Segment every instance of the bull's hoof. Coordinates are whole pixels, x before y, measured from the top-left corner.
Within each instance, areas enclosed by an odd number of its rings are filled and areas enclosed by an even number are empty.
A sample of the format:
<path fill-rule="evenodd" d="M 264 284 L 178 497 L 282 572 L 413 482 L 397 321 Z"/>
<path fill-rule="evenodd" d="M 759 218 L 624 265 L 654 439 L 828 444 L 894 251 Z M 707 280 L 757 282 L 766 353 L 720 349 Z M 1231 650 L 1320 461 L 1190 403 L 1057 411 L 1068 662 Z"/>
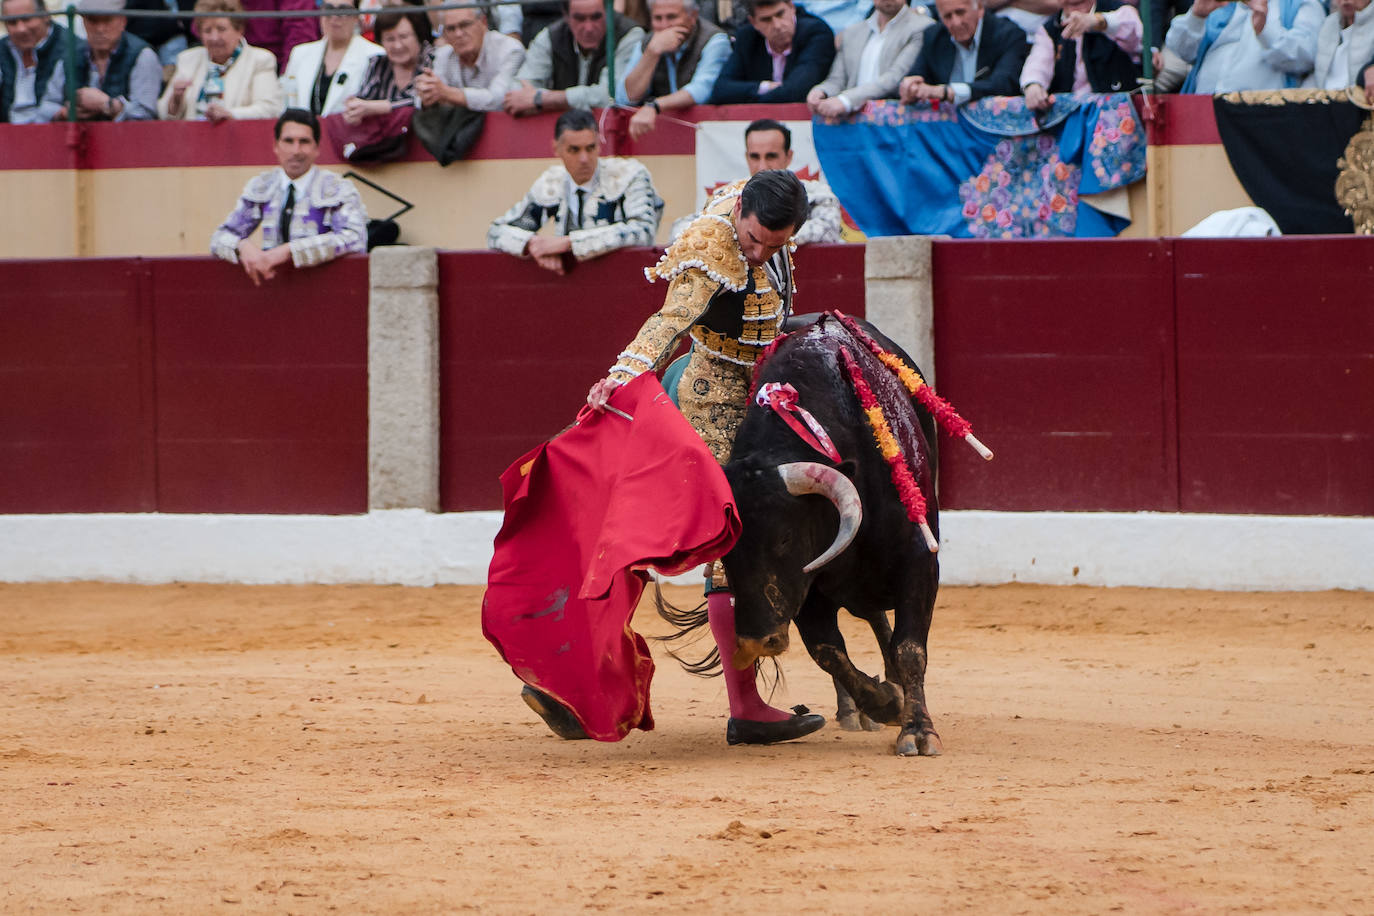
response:
<path fill-rule="evenodd" d="M 788 719 L 774 722 L 763 722 L 743 719 L 729 718 L 727 726 L 727 744 L 732 745 L 767 745 L 792 740 L 806 736 L 822 728 L 826 721 L 824 716 L 816 714 L 796 714 Z"/>
<path fill-rule="evenodd" d="M 865 729 L 865 723 L 871 721 L 866 717 L 855 711 L 837 714 L 836 719 L 842 730 L 853 732 L 857 732 Z"/>
<path fill-rule="evenodd" d="M 942 744 L 938 735 L 933 732 L 914 734 L 904 732 L 900 735 L 896 745 L 896 754 L 903 757 L 916 756 L 940 756 L 943 752 Z"/>
<path fill-rule="evenodd" d="M 885 727 L 883 723 L 874 720 L 866 715 L 860 714 L 860 720 L 863 729 L 867 731 L 880 731 Z"/>
<path fill-rule="evenodd" d="M 566 740 L 588 739 L 588 735 L 571 711 L 547 694 L 527 685 L 522 688 L 521 697 L 532 710 L 537 713 L 554 734 Z"/>
<path fill-rule="evenodd" d="M 873 724 L 863 726 L 869 730 L 878 730 L 884 725 L 899 725 L 903 722 L 904 692 L 901 686 L 889 681 L 875 682 L 880 698 L 880 703 L 875 706 L 870 703 L 859 703 L 864 707 L 861 711 Z"/>

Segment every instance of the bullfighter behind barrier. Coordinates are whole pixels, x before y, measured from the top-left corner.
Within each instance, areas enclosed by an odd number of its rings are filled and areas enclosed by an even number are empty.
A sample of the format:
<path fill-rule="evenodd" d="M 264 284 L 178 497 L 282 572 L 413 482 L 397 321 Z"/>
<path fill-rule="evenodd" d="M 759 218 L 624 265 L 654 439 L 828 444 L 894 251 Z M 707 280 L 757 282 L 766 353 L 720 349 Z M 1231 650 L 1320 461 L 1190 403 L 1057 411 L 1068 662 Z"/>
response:
<path fill-rule="evenodd" d="M 274 124 L 274 150 L 281 167 L 258 175 L 248 182 L 235 209 L 213 233 L 210 244 L 212 255 L 241 266 L 255 285 L 274 277 L 278 268 L 315 266 L 351 252 L 366 252 L 367 214 L 353 183 L 316 167 L 320 129 L 319 122 L 308 110 L 287 109 Z M 263 228 L 260 248 L 249 239 L 261 223 Z"/>

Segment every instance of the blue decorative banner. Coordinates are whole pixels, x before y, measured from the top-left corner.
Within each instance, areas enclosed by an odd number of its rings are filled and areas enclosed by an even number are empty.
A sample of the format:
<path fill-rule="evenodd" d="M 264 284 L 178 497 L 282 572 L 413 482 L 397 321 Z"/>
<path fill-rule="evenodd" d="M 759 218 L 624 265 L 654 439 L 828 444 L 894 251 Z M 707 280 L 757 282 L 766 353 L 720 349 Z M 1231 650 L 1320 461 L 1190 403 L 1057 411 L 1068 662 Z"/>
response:
<path fill-rule="evenodd" d="M 944 235 L 967 238 L 1113 237 L 1129 224 L 1128 219 L 1096 210 L 1079 197 L 1123 187 L 1144 177 L 1146 137 L 1127 93 L 1104 95 L 1057 96 L 1053 107 L 1044 113 L 1032 112 L 1019 97 L 990 97 L 961 107 L 923 102 L 908 106 L 895 101 L 869 103 L 862 112 L 841 121 L 813 121 L 814 143 L 826 178 L 861 230 L 868 236 L 905 235 Z"/>

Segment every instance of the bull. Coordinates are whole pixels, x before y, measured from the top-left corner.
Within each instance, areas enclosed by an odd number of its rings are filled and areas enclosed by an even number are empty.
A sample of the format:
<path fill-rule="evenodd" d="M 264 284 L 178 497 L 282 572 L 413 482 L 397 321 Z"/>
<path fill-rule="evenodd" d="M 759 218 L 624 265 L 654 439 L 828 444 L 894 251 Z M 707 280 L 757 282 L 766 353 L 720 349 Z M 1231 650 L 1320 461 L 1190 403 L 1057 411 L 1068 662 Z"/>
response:
<path fill-rule="evenodd" d="M 735 596 L 737 648 L 733 659 L 721 659 L 741 669 L 789 648 L 789 624 L 794 623 L 811 657 L 842 689 L 839 700 L 842 723 L 847 711 L 845 693 L 870 721 L 901 726 L 894 750 L 901 756 L 937 756 L 943 748 L 929 713 L 924 692 L 928 637 L 939 580 L 939 561 L 928 540 L 908 516 L 838 354 L 842 346 L 853 356 L 908 455 L 913 475 L 926 503 L 928 524 L 938 543 L 938 510 L 935 491 L 936 460 L 933 420 L 883 364 L 831 316 L 785 338 L 757 371 L 755 383 L 786 382 L 798 390 L 800 403 L 824 426 L 843 460 L 836 465 L 807 444 L 771 410 L 751 403 L 736 437 L 731 458 L 725 467 L 742 523 L 742 537 L 722 560 Z M 867 675 L 852 663 L 839 628 L 838 612 L 841 607 L 870 624 L 883 652 L 884 681 Z M 880 345 L 914 365 L 899 348 L 866 322 L 861 325 Z M 892 626 L 887 625 L 887 610 L 895 611 Z"/>

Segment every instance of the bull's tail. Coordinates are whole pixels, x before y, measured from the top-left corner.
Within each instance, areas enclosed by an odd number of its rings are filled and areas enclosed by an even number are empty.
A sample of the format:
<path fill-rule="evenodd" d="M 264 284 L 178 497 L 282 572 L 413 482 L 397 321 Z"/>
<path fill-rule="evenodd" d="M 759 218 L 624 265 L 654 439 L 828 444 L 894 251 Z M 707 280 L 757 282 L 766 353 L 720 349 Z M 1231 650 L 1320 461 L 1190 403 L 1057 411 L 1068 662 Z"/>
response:
<path fill-rule="evenodd" d="M 651 637 L 664 645 L 666 650 L 688 673 L 701 677 L 715 677 L 722 673 L 720 654 L 713 641 L 710 652 L 695 662 L 683 654 L 700 641 L 702 631 L 708 623 L 707 601 L 703 600 L 697 607 L 689 609 L 679 608 L 665 598 L 659 582 L 655 580 L 654 587 L 655 607 L 660 617 L 675 628 L 675 632 L 664 636 Z"/>

